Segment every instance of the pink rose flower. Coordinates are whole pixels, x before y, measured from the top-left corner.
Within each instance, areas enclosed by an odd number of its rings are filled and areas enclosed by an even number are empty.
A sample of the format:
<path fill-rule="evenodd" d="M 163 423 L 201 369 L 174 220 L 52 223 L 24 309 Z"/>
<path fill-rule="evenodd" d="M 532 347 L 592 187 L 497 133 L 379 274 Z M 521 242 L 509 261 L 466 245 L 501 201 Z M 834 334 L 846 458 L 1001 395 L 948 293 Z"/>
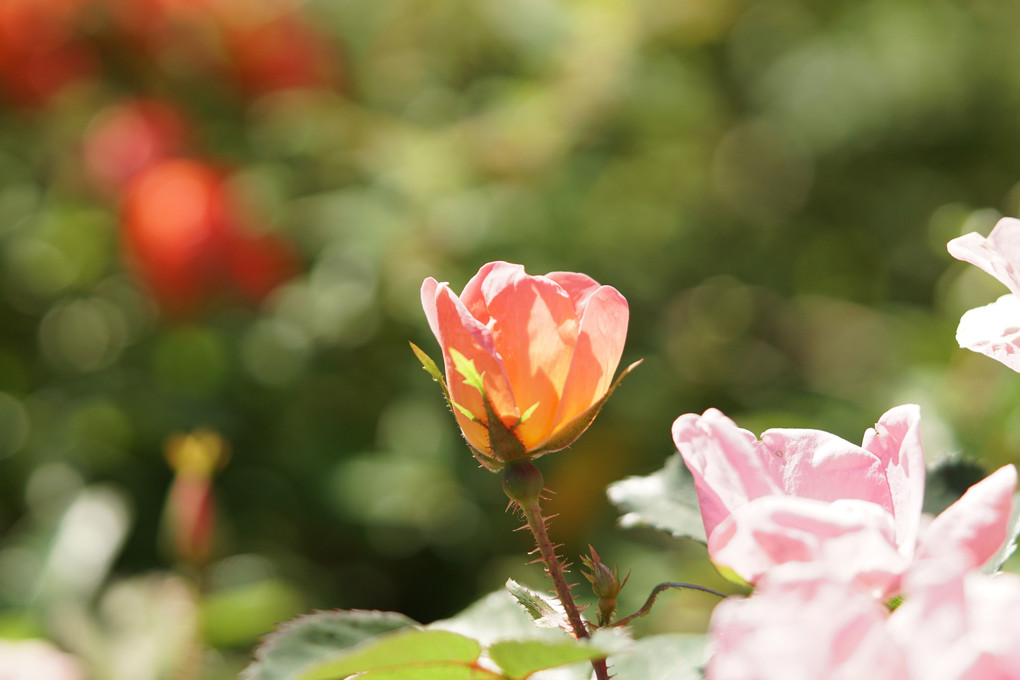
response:
<path fill-rule="evenodd" d="M 865 678 L 873 680 L 1020 680 L 1020 628 L 1016 624 L 1016 613 L 1020 608 L 1020 575 L 1002 573 L 988 575 L 969 569 L 966 559 L 947 559 L 928 562 L 912 570 L 906 579 L 906 601 L 891 614 L 887 608 L 854 585 L 829 579 L 816 564 L 785 564 L 767 575 L 749 598 L 729 597 L 715 608 L 709 627 L 711 657 L 706 668 L 708 680 L 831 680 Z"/>
<path fill-rule="evenodd" d="M 625 342 L 629 313 L 626 299 L 612 287 L 601 285 L 582 273 L 555 272 L 544 276 L 529 276 L 521 265 L 495 261 L 482 267 L 457 296 L 448 285 L 428 277 L 421 288 L 423 306 L 431 328 L 442 349 L 449 394 L 459 426 L 479 460 L 494 470 L 509 461 L 532 457 L 568 446 L 588 426 L 609 391 Z"/>
<path fill-rule="evenodd" d="M 993 276 L 1008 287 L 1010 292 L 991 304 L 970 310 L 963 315 L 958 326 L 957 337 L 960 346 L 985 354 L 1003 363 L 1015 371 L 1020 371 L 1020 220 L 1012 218 L 1002 218 L 994 227 L 987 238 L 972 232 L 951 240 L 946 247 L 954 258 L 973 264 Z"/>
<path fill-rule="evenodd" d="M 706 670 L 708 680 L 860 680 L 904 680 L 908 677 L 903 652 L 887 631 L 888 610 L 868 594 L 848 584 L 829 580 L 814 572 L 787 567 L 764 578 L 752 596 L 727 598 L 714 609 L 709 629 L 711 657 Z"/>
<path fill-rule="evenodd" d="M 909 669 L 909 677 L 919 680 L 1020 680 L 1020 628 L 1016 624 L 1017 613 L 1020 609 L 1020 576 L 1004 573 L 990 575 L 968 570 L 965 560 L 954 564 L 950 558 L 913 570 L 906 580 L 907 596 L 904 603 L 890 617 L 887 626 L 890 635 L 903 650 Z"/>
<path fill-rule="evenodd" d="M 0 679 L 5 680 L 83 680 L 84 676 L 79 664 L 75 658 L 59 650 L 48 642 L 40 640 L 0 640 Z"/>
<path fill-rule="evenodd" d="M 823 564 L 829 577 L 858 583 L 880 598 L 897 593 L 903 575 L 913 562 L 959 552 L 971 568 L 985 563 L 1004 542 L 1017 479 L 1014 466 L 1006 466 L 979 483 L 921 532 L 925 471 L 920 438 L 920 414 L 917 405 L 903 405 L 890 410 L 865 435 L 861 447 L 819 430 L 769 429 L 758 439 L 716 410 L 682 416 L 672 425 L 675 444 L 693 475 L 706 532 L 709 554 L 718 566 L 753 584 L 778 565 L 794 562 Z"/>

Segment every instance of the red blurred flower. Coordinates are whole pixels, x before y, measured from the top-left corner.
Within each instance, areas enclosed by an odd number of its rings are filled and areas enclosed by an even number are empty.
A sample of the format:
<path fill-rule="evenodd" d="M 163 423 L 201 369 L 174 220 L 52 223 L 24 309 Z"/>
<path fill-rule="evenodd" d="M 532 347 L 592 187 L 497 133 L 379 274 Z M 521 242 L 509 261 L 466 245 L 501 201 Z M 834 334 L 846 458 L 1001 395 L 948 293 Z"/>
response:
<path fill-rule="evenodd" d="M 263 299 L 282 282 L 292 277 L 298 270 L 298 261 L 297 254 L 289 243 L 277 234 L 269 233 L 258 234 L 234 233 L 226 250 L 227 269 L 233 289 L 249 302 L 255 303 Z"/>
<path fill-rule="evenodd" d="M 3 95 L 15 104 L 27 106 L 41 105 L 66 86 L 87 77 L 94 71 L 95 57 L 90 48 L 79 40 L 75 33 L 75 25 L 85 4 L 84 0 L 3 0 L 0 4 L 0 89 Z"/>
<path fill-rule="evenodd" d="M 137 99 L 125 101 L 102 110 L 94 117 L 87 130 L 83 142 L 84 163 L 91 180 L 103 191 L 113 194 L 122 192 L 129 180 L 143 170 L 158 162 L 179 154 L 188 146 L 190 131 L 183 115 L 171 105 L 155 100 Z"/>
<path fill-rule="evenodd" d="M 175 65 L 202 69 L 231 80 L 244 93 L 255 96 L 284 89 L 328 87 L 337 83 L 339 55 L 329 42 L 300 17 L 299 3 L 288 0 L 254 3 L 243 0 L 106 0 L 115 25 L 143 50 L 159 58 L 169 55 Z"/>
<path fill-rule="evenodd" d="M 293 13 L 289 13 L 250 25 L 224 27 L 224 40 L 234 78 L 243 91 L 255 95 L 292 88 L 325 88 L 335 83 L 338 56 L 326 41 Z"/>
<path fill-rule="evenodd" d="M 129 264 L 151 291 L 165 312 L 173 316 L 189 316 L 216 298 L 239 294 L 251 302 L 257 302 L 297 271 L 297 258 L 289 244 L 279 236 L 254 232 L 251 222 L 225 181 L 226 175 L 222 170 L 198 161 L 177 159 L 161 162 L 144 171 L 128 184 L 123 201 L 123 245 Z"/>

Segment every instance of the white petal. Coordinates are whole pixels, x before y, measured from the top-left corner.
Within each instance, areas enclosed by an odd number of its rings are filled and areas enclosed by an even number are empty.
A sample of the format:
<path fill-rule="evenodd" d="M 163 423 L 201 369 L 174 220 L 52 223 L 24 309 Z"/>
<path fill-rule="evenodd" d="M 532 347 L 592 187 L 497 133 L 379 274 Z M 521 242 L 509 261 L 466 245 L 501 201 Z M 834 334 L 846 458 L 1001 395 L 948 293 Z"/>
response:
<path fill-rule="evenodd" d="M 1020 298 L 1008 293 L 991 304 L 970 310 L 962 316 L 957 332 L 957 340 L 960 346 L 985 354 L 1003 363 L 1014 370 L 1020 372 Z"/>

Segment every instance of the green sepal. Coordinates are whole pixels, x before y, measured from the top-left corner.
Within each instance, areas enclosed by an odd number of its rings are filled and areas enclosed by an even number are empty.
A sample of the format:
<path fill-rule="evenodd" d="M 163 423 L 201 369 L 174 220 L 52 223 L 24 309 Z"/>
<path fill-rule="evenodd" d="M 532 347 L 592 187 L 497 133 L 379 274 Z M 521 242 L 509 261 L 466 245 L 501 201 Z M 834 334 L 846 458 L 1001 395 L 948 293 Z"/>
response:
<path fill-rule="evenodd" d="M 489 447 L 493 453 L 493 458 L 505 463 L 525 457 L 529 454 L 523 444 L 513 432 L 513 428 L 508 428 L 494 410 L 488 398 L 483 396 L 483 401 L 486 412 L 487 427 L 489 439 Z"/>
<path fill-rule="evenodd" d="M 409 342 L 412 350 L 422 365 L 424 369 L 441 387 L 447 403 L 452 411 L 461 413 L 466 417 L 487 427 L 489 431 L 490 443 L 492 439 L 492 430 L 501 426 L 506 429 L 498 418 L 494 418 L 500 424 L 495 428 L 479 419 L 466 408 L 453 401 L 450 391 L 436 362 L 417 346 L 413 342 Z M 477 449 L 468 442 L 468 446 L 472 454 L 481 465 L 490 471 L 497 472 L 503 469 L 506 464 L 495 457 Z M 485 402 L 489 423 L 493 421 L 491 407 L 484 395 L 484 388 L 482 388 L 483 400 Z M 465 368 L 469 373 L 474 367 L 472 362 L 468 362 L 471 368 Z M 466 362 L 466 358 L 458 352 L 457 355 Z M 518 442 L 518 446 L 523 450 L 523 446 Z M 497 441 L 501 436 L 497 434 Z M 458 358 L 454 357 L 455 363 Z"/>
<path fill-rule="evenodd" d="M 476 368 L 473 360 L 470 360 L 456 349 L 450 348 L 449 353 L 454 365 L 454 369 L 464 378 L 465 384 L 475 388 L 484 399 L 485 396 L 484 377 Z"/>
<path fill-rule="evenodd" d="M 588 409 L 560 428 L 556 436 L 548 440 L 538 449 L 531 453 L 535 456 L 560 450 L 567 447 L 575 441 L 591 424 L 611 395 L 628 375 L 644 361 L 639 359 L 625 368 L 616 379 L 607 392 L 602 398 Z"/>
<path fill-rule="evenodd" d="M 411 349 L 422 365 L 424 369 L 435 381 L 439 383 L 443 391 L 445 399 L 452 408 L 453 402 L 450 393 L 443 376 L 435 361 L 430 358 L 426 353 L 412 342 L 409 342 Z"/>
<path fill-rule="evenodd" d="M 729 566 L 723 565 L 713 561 L 713 564 L 720 575 L 727 580 L 749 591 L 753 588 L 752 584 L 747 581 Z"/>
<path fill-rule="evenodd" d="M 489 442 L 489 448 L 492 452 L 492 457 L 499 461 L 507 462 L 524 457 L 527 452 L 518 438 L 513 434 L 513 430 L 521 423 L 520 419 L 514 428 L 507 428 L 493 408 L 484 388 L 484 376 L 477 371 L 473 360 L 469 360 L 461 353 L 451 347 L 450 354 L 456 371 L 463 377 L 466 384 L 478 390 L 482 398 L 486 413 L 486 419 L 483 424 L 487 427 Z M 534 406 L 528 411 L 533 412 Z"/>

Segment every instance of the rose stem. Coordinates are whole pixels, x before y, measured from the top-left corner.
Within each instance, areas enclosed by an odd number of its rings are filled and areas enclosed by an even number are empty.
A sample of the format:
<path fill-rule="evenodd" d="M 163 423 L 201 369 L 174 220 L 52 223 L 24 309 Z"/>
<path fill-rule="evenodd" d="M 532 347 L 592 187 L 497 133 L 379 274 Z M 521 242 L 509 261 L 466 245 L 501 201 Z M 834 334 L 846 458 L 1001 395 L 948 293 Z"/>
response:
<path fill-rule="evenodd" d="M 504 472 L 504 489 L 509 497 L 520 509 L 526 519 L 526 525 L 534 537 L 537 551 L 540 556 L 536 561 L 541 561 L 554 585 L 558 597 L 563 606 L 576 639 L 585 639 L 590 637 L 587 628 L 573 599 L 570 586 L 567 582 L 564 574 L 565 565 L 555 551 L 556 546 L 550 541 L 547 530 L 547 518 L 542 515 L 540 500 L 542 488 L 542 477 L 540 471 L 529 461 L 522 461 L 509 465 Z M 598 659 L 591 662 L 598 680 L 608 680 L 609 676 L 605 659 Z"/>

